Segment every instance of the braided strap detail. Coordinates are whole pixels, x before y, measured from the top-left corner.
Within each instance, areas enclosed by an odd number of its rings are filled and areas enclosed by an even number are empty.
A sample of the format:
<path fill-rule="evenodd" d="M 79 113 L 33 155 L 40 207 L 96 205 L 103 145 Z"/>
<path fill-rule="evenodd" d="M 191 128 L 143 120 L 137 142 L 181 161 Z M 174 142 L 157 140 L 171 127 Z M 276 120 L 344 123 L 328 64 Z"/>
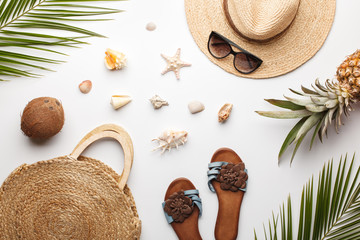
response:
<path fill-rule="evenodd" d="M 208 186 L 211 191 L 215 193 L 215 190 L 213 186 L 212 181 L 215 180 L 217 181 L 217 177 L 219 174 L 222 167 L 223 166 L 228 164 L 228 162 L 211 162 L 213 163 L 209 163 L 208 166 L 209 170 L 207 171 L 208 179 Z M 244 192 L 246 192 L 247 188 L 247 180 L 246 183 L 246 187 L 244 188 L 237 188 L 240 190 Z M 247 173 L 248 173 L 247 169 L 243 170 Z"/>

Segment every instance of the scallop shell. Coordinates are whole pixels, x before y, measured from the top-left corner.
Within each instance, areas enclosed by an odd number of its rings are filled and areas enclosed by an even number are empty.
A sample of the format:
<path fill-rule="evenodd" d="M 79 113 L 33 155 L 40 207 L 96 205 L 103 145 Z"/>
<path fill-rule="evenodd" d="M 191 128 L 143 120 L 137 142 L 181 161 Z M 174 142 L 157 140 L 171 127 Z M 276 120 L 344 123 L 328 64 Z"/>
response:
<path fill-rule="evenodd" d="M 221 108 L 218 113 L 218 120 L 219 122 L 223 122 L 227 120 L 229 117 L 232 110 L 233 104 L 229 103 L 225 103 L 227 104 L 224 104 Z"/>
<path fill-rule="evenodd" d="M 154 31 L 156 28 L 156 24 L 153 22 L 149 22 L 146 26 L 146 30 L 150 31 Z"/>
<path fill-rule="evenodd" d="M 92 88 L 92 82 L 90 80 L 87 80 L 83 81 L 83 82 L 79 84 L 79 88 L 82 93 L 86 94 L 90 92 Z"/>

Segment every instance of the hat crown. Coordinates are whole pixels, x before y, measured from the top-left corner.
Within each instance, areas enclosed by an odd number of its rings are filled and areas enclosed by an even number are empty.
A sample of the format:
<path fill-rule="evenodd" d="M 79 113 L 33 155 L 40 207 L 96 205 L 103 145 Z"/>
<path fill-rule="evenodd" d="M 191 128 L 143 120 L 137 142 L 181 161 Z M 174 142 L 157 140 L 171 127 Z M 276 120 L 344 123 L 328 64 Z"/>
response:
<path fill-rule="evenodd" d="M 271 39 L 285 30 L 291 24 L 295 17 L 299 6 L 300 0 L 227 0 L 228 3 L 224 10 L 230 25 L 238 32 L 246 38 L 259 41 L 265 41 Z"/>

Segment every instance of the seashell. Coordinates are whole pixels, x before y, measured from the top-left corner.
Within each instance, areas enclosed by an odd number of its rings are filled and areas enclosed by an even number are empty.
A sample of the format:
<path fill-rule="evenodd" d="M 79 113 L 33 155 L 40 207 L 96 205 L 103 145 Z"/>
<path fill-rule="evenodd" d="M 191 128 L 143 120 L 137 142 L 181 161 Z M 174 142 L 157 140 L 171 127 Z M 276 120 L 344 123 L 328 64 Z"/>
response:
<path fill-rule="evenodd" d="M 105 65 L 108 69 L 113 70 L 119 70 L 126 66 L 126 57 L 124 53 L 113 50 L 108 48 L 105 53 L 106 55 L 104 61 L 105 61 Z"/>
<path fill-rule="evenodd" d="M 86 94 L 90 92 L 92 88 L 92 82 L 90 80 L 87 80 L 83 81 L 83 82 L 79 84 L 79 88 L 82 93 Z"/>
<path fill-rule="evenodd" d="M 163 106 L 167 106 L 169 105 L 167 101 L 163 100 L 160 96 L 156 95 L 154 96 L 150 99 L 149 100 L 153 106 L 155 108 L 153 109 L 158 109 L 162 107 Z"/>
<path fill-rule="evenodd" d="M 124 95 L 113 95 L 111 98 L 111 104 L 112 106 L 115 110 L 124 106 L 128 104 L 132 100 L 130 96 Z"/>
<path fill-rule="evenodd" d="M 227 120 L 229 117 L 232 110 L 233 104 L 229 103 L 225 103 L 227 104 L 224 104 L 221 108 L 218 113 L 218 120 L 219 122 L 223 122 Z"/>
<path fill-rule="evenodd" d="M 152 151 L 154 151 L 158 149 L 162 149 L 162 153 L 163 153 L 167 150 L 171 151 L 171 148 L 178 148 L 179 145 L 184 145 L 187 141 L 187 137 L 188 133 L 185 131 L 178 131 L 170 130 L 166 130 L 156 139 L 151 140 L 153 141 L 157 141 L 159 144 L 159 146 Z"/>
<path fill-rule="evenodd" d="M 146 25 L 146 29 L 149 31 L 154 31 L 156 28 L 156 24 L 154 22 L 150 22 Z"/>
<path fill-rule="evenodd" d="M 188 107 L 189 111 L 193 114 L 198 113 L 204 110 L 205 108 L 204 104 L 199 101 L 191 101 L 188 105 Z"/>

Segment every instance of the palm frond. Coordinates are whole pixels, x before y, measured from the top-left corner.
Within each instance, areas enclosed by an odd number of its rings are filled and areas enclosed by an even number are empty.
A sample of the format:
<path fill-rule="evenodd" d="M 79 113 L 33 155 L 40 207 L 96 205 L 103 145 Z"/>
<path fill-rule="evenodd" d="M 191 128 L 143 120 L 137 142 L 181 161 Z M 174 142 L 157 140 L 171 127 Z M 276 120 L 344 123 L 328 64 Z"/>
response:
<path fill-rule="evenodd" d="M 273 214 L 269 221 L 269 226 L 267 230 L 264 226 L 264 239 L 275 239 L 292 240 L 295 234 L 298 240 L 331 240 L 360 239 L 360 184 L 358 180 L 360 168 L 353 175 L 354 163 L 354 156 L 349 166 L 347 166 L 347 155 L 343 161 L 341 158 L 336 173 L 333 172 L 333 160 L 325 164 L 319 176 L 316 190 L 315 191 L 312 177 L 303 188 L 301 199 L 297 235 L 294 230 L 291 201 L 289 196 L 287 204 L 283 204 L 276 218 Z M 280 226 L 274 219 L 280 218 Z M 258 240 L 259 236 L 254 230 L 255 238 Z"/>
<path fill-rule="evenodd" d="M 123 0 L 0 0 L 0 81 L 5 80 L 2 78 L 7 76 L 28 77 L 35 77 L 40 75 L 31 71 L 36 69 L 49 70 L 51 69 L 41 66 L 45 63 L 61 63 L 55 58 L 55 54 L 60 54 L 65 55 L 64 53 L 54 50 L 54 46 L 67 47 L 76 47 L 80 44 L 85 44 L 84 38 L 93 37 L 105 37 L 93 31 L 72 25 L 70 22 L 87 21 L 102 21 L 111 19 L 99 18 L 97 16 L 111 14 L 121 12 L 120 10 L 93 5 L 97 2 L 122 1 Z M 38 57 L 39 52 L 46 52 L 54 55 L 46 58 Z M 52 34 L 45 34 L 43 29 L 50 30 Z M 21 53 L 25 48 L 27 54 Z M 74 36 L 65 36 L 69 34 Z"/>

